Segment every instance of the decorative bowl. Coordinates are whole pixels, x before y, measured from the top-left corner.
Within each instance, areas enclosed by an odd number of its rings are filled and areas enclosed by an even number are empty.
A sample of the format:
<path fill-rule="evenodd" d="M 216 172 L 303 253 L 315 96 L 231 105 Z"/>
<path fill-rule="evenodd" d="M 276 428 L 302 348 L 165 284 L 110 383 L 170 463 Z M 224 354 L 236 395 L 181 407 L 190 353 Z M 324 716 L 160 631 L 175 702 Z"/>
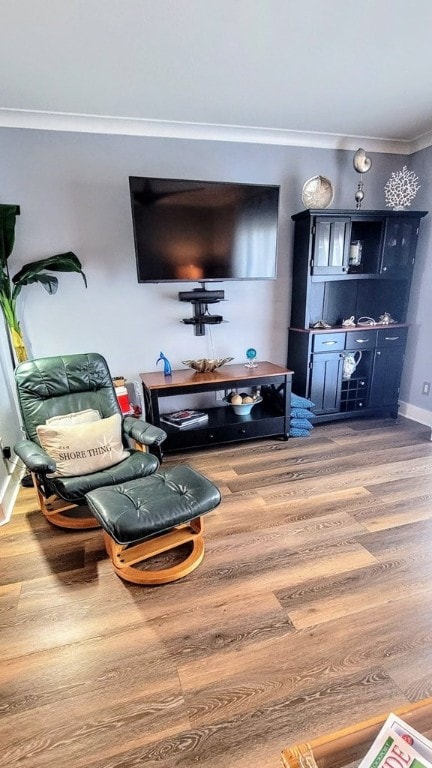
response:
<path fill-rule="evenodd" d="M 258 397 L 257 399 L 252 402 L 246 403 L 237 404 L 233 404 L 226 398 L 224 398 L 224 402 L 231 406 L 235 414 L 240 415 L 249 415 L 253 407 L 257 404 L 262 402 L 262 397 Z"/>
<path fill-rule="evenodd" d="M 193 360 L 182 361 L 183 364 L 191 368 L 200 373 L 211 372 L 229 362 L 235 358 L 232 357 L 228 357 L 223 359 L 209 359 L 205 358 Z"/>
<path fill-rule="evenodd" d="M 324 209 L 330 206 L 334 197 L 334 190 L 331 182 L 326 176 L 318 175 L 307 180 L 303 186 L 302 195 L 302 201 L 306 208 L 310 209 L 311 208 Z"/>

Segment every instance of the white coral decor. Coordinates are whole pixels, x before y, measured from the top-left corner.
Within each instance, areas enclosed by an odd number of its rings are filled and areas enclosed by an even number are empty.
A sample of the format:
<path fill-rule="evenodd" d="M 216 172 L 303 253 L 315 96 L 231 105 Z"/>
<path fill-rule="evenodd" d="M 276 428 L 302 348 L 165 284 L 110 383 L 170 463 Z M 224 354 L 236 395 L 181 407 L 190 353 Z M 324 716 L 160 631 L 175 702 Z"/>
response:
<path fill-rule="evenodd" d="M 384 188 L 385 194 L 386 205 L 396 210 L 401 210 L 410 205 L 420 187 L 418 183 L 418 178 L 413 171 L 408 171 L 407 166 L 403 166 L 402 170 L 397 172 L 392 173 Z"/>

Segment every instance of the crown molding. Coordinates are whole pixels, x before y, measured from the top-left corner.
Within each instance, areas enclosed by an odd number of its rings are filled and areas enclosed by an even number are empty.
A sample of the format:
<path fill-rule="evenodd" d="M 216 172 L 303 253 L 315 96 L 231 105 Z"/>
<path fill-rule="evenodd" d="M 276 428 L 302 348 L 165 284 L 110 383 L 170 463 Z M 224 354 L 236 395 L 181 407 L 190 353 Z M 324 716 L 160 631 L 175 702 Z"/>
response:
<path fill-rule="evenodd" d="M 419 151 L 428 147 L 432 145 L 432 132 L 428 132 L 418 137 L 411 142 L 411 150 L 410 154 Z"/>
<path fill-rule="evenodd" d="M 393 153 L 406 155 L 432 144 L 432 133 L 418 138 L 413 142 L 373 137 L 301 131 L 255 127 L 142 119 L 83 114 L 0 108 L 0 127 L 26 129 L 87 133 L 212 141 L 218 141 L 336 149 L 355 150 L 364 144 L 369 152 Z"/>

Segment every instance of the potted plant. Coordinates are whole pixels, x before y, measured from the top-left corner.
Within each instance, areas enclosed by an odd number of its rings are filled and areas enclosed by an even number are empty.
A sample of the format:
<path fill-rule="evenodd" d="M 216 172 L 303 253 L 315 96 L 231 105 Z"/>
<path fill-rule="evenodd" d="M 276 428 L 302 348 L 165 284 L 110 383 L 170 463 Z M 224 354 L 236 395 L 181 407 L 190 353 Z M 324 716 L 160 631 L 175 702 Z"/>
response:
<path fill-rule="evenodd" d="M 81 274 L 87 288 L 87 281 L 80 262 L 76 255 L 71 252 L 59 254 L 26 264 L 12 278 L 9 272 L 8 261 L 14 247 L 16 217 L 19 213 L 19 206 L 0 204 L 0 304 L 10 336 L 17 362 L 26 361 L 28 357 L 19 321 L 17 315 L 17 299 L 23 286 L 38 282 L 42 285 L 49 294 L 54 294 L 58 287 L 58 278 L 50 272 L 77 272 Z"/>

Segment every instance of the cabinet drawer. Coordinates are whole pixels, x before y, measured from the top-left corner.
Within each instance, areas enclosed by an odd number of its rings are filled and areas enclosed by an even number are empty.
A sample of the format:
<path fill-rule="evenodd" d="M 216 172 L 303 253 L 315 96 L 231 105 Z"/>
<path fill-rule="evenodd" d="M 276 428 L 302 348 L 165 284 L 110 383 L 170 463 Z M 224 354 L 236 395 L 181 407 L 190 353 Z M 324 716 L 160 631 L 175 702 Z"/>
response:
<path fill-rule="evenodd" d="M 163 442 L 162 447 L 163 452 L 174 450 L 178 450 L 192 448 L 196 446 L 196 437 L 195 430 L 191 428 L 183 430 L 179 429 L 168 433 L 167 439 Z"/>
<path fill-rule="evenodd" d="M 376 330 L 370 331 L 366 331 L 363 329 L 359 329 L 359 330 L 347 332 L 346 337 L 345 349 L 372 349 L 376 347 L 377 332 Z"/>
<path fill-rule="evenodd" d="M 378 332 L 377 346 L 381 347 L 404 346 L 407 340 L 408 328 L 393 328 L 389 327 L 388 329 L 380 329 Z"/>
<path fill-rule="evenodd" d="M 195 442 L 196 446 L 238 441 L 249 438 L 253 438 L 283 434 L 285 421 L 283 417 L 247 421 L 245 416 L 245 420 L 223 426 L 218 426 L 214 428 L 209 427 L 205 429 L 195 430 Z"/>
<path fill-rule="evenodd" d="M 345 333 L 327 333 L 323 334 L 313 334 L 313 352 L 325 352 L 343 350 L 345 345 Z"/>

